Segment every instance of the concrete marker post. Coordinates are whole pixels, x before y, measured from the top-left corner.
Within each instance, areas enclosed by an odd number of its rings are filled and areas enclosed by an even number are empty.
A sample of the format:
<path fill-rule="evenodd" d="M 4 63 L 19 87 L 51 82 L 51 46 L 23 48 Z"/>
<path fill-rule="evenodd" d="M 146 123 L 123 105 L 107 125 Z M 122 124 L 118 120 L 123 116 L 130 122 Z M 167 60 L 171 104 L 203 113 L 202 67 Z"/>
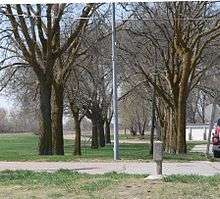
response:
<path fill-rule="evenodd" d="M 152 146 L 154 146 L 153 155 L 153 160 L 155 161 L 156 165 L 156 175 L 150 175 L 146 178 L 144 179 L 147 181 L 158 181 L 162 180 L 162 172 L 163 174 L 162 169 L 163 153 L 163 145 L 161 141 L 154 141 L 154 145 Z"/>
<path fill-rule="evenodd" d="M 156 175 L 162 175 L 162 169 L 163 153 L 163 149 L 162 142 L 160 141 L 155 141 L 154 144 L 154 148 L 153 159 L 156 163 Z"/>

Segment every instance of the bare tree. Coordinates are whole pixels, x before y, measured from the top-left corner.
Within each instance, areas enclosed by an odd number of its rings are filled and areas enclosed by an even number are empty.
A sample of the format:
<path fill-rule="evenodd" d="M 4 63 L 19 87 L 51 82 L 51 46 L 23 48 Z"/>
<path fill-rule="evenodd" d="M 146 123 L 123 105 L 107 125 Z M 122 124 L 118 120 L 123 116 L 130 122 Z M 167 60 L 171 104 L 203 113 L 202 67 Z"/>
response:
<path fill-rule="evenodd" d="M 1 12 L 8 21 L 7 25 L 5 29 L 8 33 L 7 37 L 13 44 L 16 50 L 6 49 L 14 55 L 12 57 L 19 55 L 19 61 L 23 64 L 30 66 L 35 73 L 39 82 L 40 98 L 40 109 L 41 127 L 39 147 L 39 155 L 50 155 L 53 153 L 52 140 L 52 134 L 51 103 L 51 97 L 52 85 L 55 80 L 54 75 L 55 77 L 54 71 L 55 65 L 58 64 L 61 56 L 68 51 L 75 49 L 78 45 L 77 38 L 88 22 L 87 18 L 91 15 L 95 8 L 95 4 L 86 4 L 82 9 L 81 18 L 77 22 L 77 24 L 72 27 L 72 30 L 62 43 L 60 41 L 61 22 L 63 24 L 65 13 L 69 18 L 70 16 L 66 9 L 73 5 L 65 4 L 31 5 L 22 5 L 18 4 L 14 6 L 8 4 L 1 7 Z M 61 140 L 57 146 L 55 143 L 55 154 L 63 154 L 63 144 Z M 61 118 L 59 117 L 56 122 L 60 125 Z M 21 64 L 20 63 L 12 63 L 17 65 Z M 62 131 L 58 134 L 62 136 Z M 1 48 L 5 48 L 5 46 L 1 46 Z"/>
<path fill-rule="evenodd" d="M 165 139 L 166 150 L 170 152 L 179 153 L 186 153 L 186 141 L 185 137 L 186 115 L 186 104 L 189 93 L 198 83 L 206 70 L 215 64 L 212 63 L 217 61 L 213 51 L 207 51 L 208 48 L 216 49 L 215 43 L 220 35 L 219 29 L 220 27 L 218 16 L 218 10 L 214 3 L 200 2 L 174 2 L 170 3 L 156 3 L 152 4 L 144 3 L 134 4 L 134 19 L 139 19 L 138 23 L 133 22 L 129 22 L 126 28 L 130 36 L 130 40 L 133 40 L 133 49 L 127 49 L 123 47 L 132 57 L 131 63 L 136 73 L 142 74 L 148 82 L 155 87 L 157 96 L 164 102 L 159 101 L 160 105 L 160 112 L 166 113 L 160 120 L 166 122 L 160 125 L 163 127 L 163 132 Z M 157 66 L 157 83 L 154 82 L 153 74 L 155 63 Z"/>
<path fill-rule="evenodd" d="M 129 129 L 132 135 L 136 135 L 138 131 L 140 135 L 143 136 L 146 130 L 148 124 L 150 120 L 150 110 L 151 106 L 149 106 L 149 103 L 151 103 L 151 99 L 149 93 L 146 88 L 140 86 L 134 90 L 132 90 L 133 85 L 128 86 L 128 84 L 126 87 L 122 87 L 123 91 L 123 93 L 128 93 L 126 92 L 131 91 L 120 101 L 119 106 L 120 104 L 120 116 L 123 127 Z M 125 92 L 125 88 L 129 90 Z"/>

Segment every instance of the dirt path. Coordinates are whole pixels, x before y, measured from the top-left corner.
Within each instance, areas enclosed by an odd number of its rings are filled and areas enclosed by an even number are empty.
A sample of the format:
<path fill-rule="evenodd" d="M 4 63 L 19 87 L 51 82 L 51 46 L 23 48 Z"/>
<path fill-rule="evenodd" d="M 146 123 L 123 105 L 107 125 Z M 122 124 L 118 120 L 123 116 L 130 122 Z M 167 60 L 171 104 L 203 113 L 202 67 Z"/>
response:
<path fill-rule="evenodd" d="M 123 173 L 123 172 L 131 174 L 155 174 L 155 163 L 153 162 L 146 163 L 136 162 L 0 162 L 0 171 L 5 170 L 21 170 L 44 171 L 53 172 L 62 169 L 66 169 L 80 172 L 84 173 L 95 174 L 101 174 L 114 171 L 119 173 Z M 171 162 L 167 162 L 163 164 L 163 174 L 167 175 L 176 174 L 186 174 L 209 175 L 214 175 L 220 173 L 220 162 L 196 161 L 194 162 L 181 163 Z"/>

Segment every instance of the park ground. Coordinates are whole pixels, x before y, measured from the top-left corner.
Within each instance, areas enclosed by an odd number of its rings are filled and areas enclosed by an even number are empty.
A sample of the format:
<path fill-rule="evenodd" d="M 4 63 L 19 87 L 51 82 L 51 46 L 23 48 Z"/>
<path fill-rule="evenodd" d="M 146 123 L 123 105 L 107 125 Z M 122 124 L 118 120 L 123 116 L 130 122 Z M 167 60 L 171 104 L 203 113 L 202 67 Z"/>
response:
<path fill-rule="evenodd" d="M 65 156 L 38 156 L 38 136 L 27 132 L 26 134 L 4 134 L 0 135 L 0 161 L 83 161 L 109 161 L 113 160 L 113 146 L 112 144 L 102 148 L 96 149 L 90 149 L 90 143 L 86 143 L 82 142 L 82 156 L 73 156 L 74 144 L 73 146 L 74 141 L 69 139 L 65 140 Z M 149 153 L 150 146 L 149 143 L 121 143 L 120 146 L 120 156 L 121 160 L 136 161 L 151 161 L 152 157 Z M 188 151 L 188 155 L 175 155 L 165 154 L 164 158 L 166 162 L 167 161 L 184 161 L 207 160 L 204 153 L 191 152 L 191 149 L 202 142 L 189 142 L 187 147 Z M 124 139 L 124 137 L 121 138 Z"/>
<path fill-rule="evenodd" d="M 11 198 L 15 199 L 20 198 L 24 199 L 37 198 L 90 198 L 99 199 L 103 198 L 112 199 L 175 199 L 213 199 L 220 198 L 220 176 L 205 177 L 203 176 L 170 176 L 166 177 L 160 182 L 154 183 L 145 181 L 146 176 L 140 175 L 133 175 L 110 173 L 102 175 L 97 175 L 81 174 L 63 170 L 52 173 L 37 173 L 29 171 L 8 171 L 0 172 L 0 198 L 8 199 Z"/>
<path fill-rule="evenodd" d="M 68 170 L 55 170 L 52 172 L 43 172 L 42 170 L 37 172 L 24 170 L 8 170 L 0 171 L 0 198 L 8 199 L 11 198 L 15 199 L 20 198 L 24 199 L 35 198 L 100 198 L 141 199 L 166 199 L 178 199 L 198 198 L 202 199 L 213 198 L 220 198 L 220 175 L 205 176 L 187 175 L 171 175 L 163 178 L 162 182 L 153 183 L 145 180 L 148 174 L 135 174 L 117 173 L 113 172 L 102 174 L 90 174 L 79 171 L 75 172 Z M 29 163 L 32 164 L 44 164 L 46 169 L 46 164 L 61 164 L 65 162 L 65 164 L 87 163 L 91 163 L 111 164 L 113 157 L 112 144 L 100 149 L 91 150 L 89 144 L 83 144 L 82 149 L 82 156 L 73 156 L 73 140 L 65 140 L 65 156 L 56 156 L 46 157 L 37 155 L 37 148 L 38 140 L 36 135 L 32 134 L 3 134 L 0 140 L 0 164 L 11 164 L 16 165 Z M 131 163 L 150 164 L 152 158 L 149 154 L 149 143 L 120 143 L 121 160 L 118 163 Z M 165 162 L 168 164 L 191 164 L 191 161 L 197 160 L 196 164 L 202 166 L 208 162 L 204 154 L 200 153 L 190 152 L 192 148 L 202 142 L 188 142 L 188 155 L 172 155 L 165 154 Z"/>

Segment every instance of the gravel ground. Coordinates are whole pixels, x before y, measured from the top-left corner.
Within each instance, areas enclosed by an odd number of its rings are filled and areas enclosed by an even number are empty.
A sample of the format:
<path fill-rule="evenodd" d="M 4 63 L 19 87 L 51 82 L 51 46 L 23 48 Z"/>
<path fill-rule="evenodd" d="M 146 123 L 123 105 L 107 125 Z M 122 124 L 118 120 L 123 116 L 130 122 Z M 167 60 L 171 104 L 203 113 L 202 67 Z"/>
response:
<path fill-rule="evenodd" d="M 101 174 L 114 171 L 119 173 L 123 173 L 123 172 L 131 174 L 155 174 L 155 163 L 153 162 L 146 163 L 138 162 L 0 162 L 0 171 L 5 170 L 23 170 L 42 171 L 53 172 L 60 169 L 66 169 L 80 172 L 84 173 L 95 174 Z M 184 163 L 171 162 L 167 162 L 163 163 L 163 174 L 167 175 L 176 174 L 188 174 L 204 175 L 208 176 L 211 175 L 220 174 L 220 162 L 196 161 Z"/>

